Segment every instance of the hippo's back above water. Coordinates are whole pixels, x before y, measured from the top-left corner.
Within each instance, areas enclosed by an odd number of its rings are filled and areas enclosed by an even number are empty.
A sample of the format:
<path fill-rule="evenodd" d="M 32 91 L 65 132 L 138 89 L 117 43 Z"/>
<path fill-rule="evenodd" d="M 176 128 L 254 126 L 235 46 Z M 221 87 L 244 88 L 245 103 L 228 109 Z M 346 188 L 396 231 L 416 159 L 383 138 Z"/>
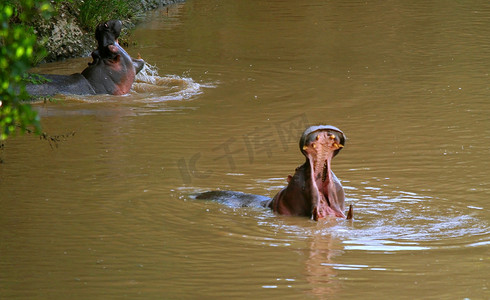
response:
<path fill-rule="evenodd" d="M 94 95 L 95 91 L 87 80 L 83 75 L 79 73 L 69 75 L 43 74 L 41 75 L 50 81 L 48 83 L 35 85 L 36 84 L 28 84 L 26 87 L 27 92 L 31 95 L 44 96 L 48 96 L 56 94 L 66 94 L 89 95 Z"/>
<path fill-rule="evenodd" d="M 236 208 L 241 207 L 267 207 L 272 198 L 264 196 L 232 191 L 208 191 L 196 195 L 196 199 L 205 200 L 213 200 L 225 205 Z"/>

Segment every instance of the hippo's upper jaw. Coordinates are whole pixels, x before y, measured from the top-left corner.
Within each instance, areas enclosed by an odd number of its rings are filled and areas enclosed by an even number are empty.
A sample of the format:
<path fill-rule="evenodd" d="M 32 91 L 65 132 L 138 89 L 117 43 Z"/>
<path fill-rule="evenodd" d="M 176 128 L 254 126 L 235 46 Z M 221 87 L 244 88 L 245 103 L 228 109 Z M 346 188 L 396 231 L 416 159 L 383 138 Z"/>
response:
<path fill-rule="evenodd" d="M 101 23 L 96 27 L 95 36 L 98 43 L 98 49 L 100 50 L 108 46 L 113 44 L 118 38 L 121 32 L 122 28 L 122 22 L 119 20 L 109 20 Z"/>
<path fill-rule="evenodd" d="M 342 148 L 345 143 L 346 138 L 342 131 L 333 126 L 325 125 L 313 126 L 306 129 L 301 138 L 299 144 L 301 152 L 305 155 L 306 159 L 305 163 L 296 169 L 294 176 L 288 176 L 288 186 L 279 192 L 274 198 L 269 205 L 274 211 L 280 214 L 287 215 L 307 216 L 317 220 L 330 216 L 345 218 L 344 209 L 344 192 L 341 184 L 331 169 L 331 160 Z M 351 213 L 346 217 L 351 219 Z"/>

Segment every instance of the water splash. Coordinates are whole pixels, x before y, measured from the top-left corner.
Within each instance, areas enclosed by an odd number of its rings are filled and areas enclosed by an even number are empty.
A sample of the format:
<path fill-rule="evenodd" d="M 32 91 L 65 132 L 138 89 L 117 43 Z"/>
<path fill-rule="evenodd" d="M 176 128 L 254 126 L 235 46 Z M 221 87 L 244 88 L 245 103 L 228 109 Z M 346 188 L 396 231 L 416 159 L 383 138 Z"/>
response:
<path fill-rule="evenodd" d="M 137 74 L 135 78 L 135 82 L 141 82 L 145 83 L 156 84 L 156 80 L 158 76 L 158 71 L 156 66 L 153 66 L 147 63 L 146 62 L 142 70 Z"/>
<path fill-rule="evenodd" d="M 198 83 L 189 77 L 183 77 L 176 75 L 159 76 L 157 67 L 147 64 L 144 67 L 137 75 L 133 86 L 133 90 L 143 102 L 150 103 L 160 102 L 174 100 L 187 100 L 203 93 L 203 88 L 210 88 L 215 86 L 211 84 Z"/>

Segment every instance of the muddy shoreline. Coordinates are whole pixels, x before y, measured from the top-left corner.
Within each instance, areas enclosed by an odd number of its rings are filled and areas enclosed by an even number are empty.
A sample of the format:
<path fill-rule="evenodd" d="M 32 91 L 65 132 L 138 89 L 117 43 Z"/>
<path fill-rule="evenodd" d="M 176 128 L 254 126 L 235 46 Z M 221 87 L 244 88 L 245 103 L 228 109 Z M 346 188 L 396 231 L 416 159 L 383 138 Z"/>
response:
<path fill-rule="evenodd" d="M 78 13 L 68 2 L 60 6 L 57 14 L 48 20 L 41 20 L 37 21 L 32 24 L 40 42 L 44 41 L 44 46 L 47 51 L 47 56 L 42 59 L 40 63 L 50 62 L 64 60 L 70 58 L 89 56 L 92 51 L 96 48 L 96 42 L 94 38 L 94 33 L 83 29 L 77 19 Z M 141 0 L 137 13 L 131 19 L 122 20 L 124 25 L 123 31 L 130 31 L 139 21 L 144 12 L 180 2 L 184 2 L 184 0 Z"/>

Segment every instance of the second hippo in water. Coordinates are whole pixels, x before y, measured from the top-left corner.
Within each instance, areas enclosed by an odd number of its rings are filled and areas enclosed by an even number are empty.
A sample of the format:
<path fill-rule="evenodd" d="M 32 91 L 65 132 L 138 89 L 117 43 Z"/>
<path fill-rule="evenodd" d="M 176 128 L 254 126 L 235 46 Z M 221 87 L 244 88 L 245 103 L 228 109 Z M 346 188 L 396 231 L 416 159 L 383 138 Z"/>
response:
<path fill-rule="evenodd" d="M 98 47 L 92 54 L 93 60 L 86 69 L 79 73 L 68 75 L 42 74 L 49 82 L 41 84 L 28 84 L 26 87 L 27 92 L 33 96 L 49 96 L 57 94 L 71 94 L 84 95 L 105 94 L 120 95 L 127 94 L 130 90 L 135 79 L 136 74 L 144 67 L 144 61 L 141 59 L 133 59 L 129 55 L 118 43 L 118 38 L 122 28 L 122 22 L 118 20 L 112 20 L 99 24 L 96 29 L 95 34 L 98 43 Z"/>
<path fill-rule="evenodd" d="M 293 176 L 288 176 L 288 185 L 274 196 L 273 200 L 263 196 L 227 191 L 212 191 L 198 194 L 195 199 L 206 199 L 215 200 L 235 206 L 261 206 L 270 208 L 275 212 L 282 215 L 303 216 L 318 220 L 329 216 L 349 219 L 353 218 L 352 204 L 346 214 L 344 213 L 345 205 L 344 191 L 340 182 L 331 169 L 331 161 L 345 145 L 346 137 L 340 129 L 329 125 L 322 125 L 308 127 L 302 135 L 299 144 L 300 150 L 307 160 L 297 168 Z"/>

